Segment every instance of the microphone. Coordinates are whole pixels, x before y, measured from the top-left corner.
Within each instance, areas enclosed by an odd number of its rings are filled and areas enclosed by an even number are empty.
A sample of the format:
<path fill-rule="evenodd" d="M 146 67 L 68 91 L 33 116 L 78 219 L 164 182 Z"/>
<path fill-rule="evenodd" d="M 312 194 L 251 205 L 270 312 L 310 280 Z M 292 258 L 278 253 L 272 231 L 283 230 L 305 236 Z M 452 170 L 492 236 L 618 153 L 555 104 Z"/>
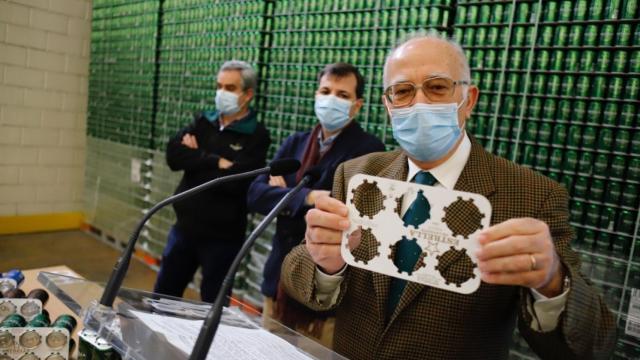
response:
<path fill-rule="evenodd" d="M 216 333 L 221 317 L 226 295 L 232 286 L 235 274 L 242 260 L 249 251 L 257 239 L 277 216 L 280 212 L 303 187 L 317 180 L 321 174 L 321 170 L 317 167 L 313 167 L 307 170 L 299 183 L 286 194 L 252 232 L 244 243 L 229 269 L 223 281 L 222 286 L 215 300 L 206 317 L 191 354 L 188 360 L 205 360 Z"/>
<path fill-rule="evenodd" d="M 114 266 L 113 270 L 101 297 L 100 304 L 108 307 L 112 306 L 117 293 L 121 286 L 129 266 L 132 255 L 135 249 L 135 245 L 142 229 L 146 222 L 159 210 L 168 205 L 178 201 L 192 196 L 220 184 L 232 181 L 245 179 L 254 177 L 264 173 L 279 176 L 297 171 L 301 165 L 299 161 L 292 158 L 275 160 L 266 167 L 242 173 L 234 174 L 217 178 L 182 192 L 169 197 L 156 204 L 148 211 L 137 225 L 129 240 L 126 248 L 123 253 Z"/>

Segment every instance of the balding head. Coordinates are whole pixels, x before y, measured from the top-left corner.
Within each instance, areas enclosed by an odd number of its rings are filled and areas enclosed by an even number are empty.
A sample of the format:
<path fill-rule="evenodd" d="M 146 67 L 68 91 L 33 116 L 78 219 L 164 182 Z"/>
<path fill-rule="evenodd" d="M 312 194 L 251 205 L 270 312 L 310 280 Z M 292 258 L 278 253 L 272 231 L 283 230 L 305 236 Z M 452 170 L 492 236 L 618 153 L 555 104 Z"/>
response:
<path fill-rule="evenodd" d="M 413 33 L 399 42 L 399 45 L 392 49 L 386 59 L 384 67 L 383 85 L 385 89 L 390 85 L 398 81 L 394 78 L 403 77 L 394 70 L 408 67 L 417 72 L 419 67 L 426 71 L 432 71 L 434 75 L 445 75 L 455 80 L 471 81 L 469 64 L 466 56 L 461 46 L 455 41 L 442 35 L 436 31 L 430 30 Z M 409 79 L 399 79 L 406 82 Z"/>

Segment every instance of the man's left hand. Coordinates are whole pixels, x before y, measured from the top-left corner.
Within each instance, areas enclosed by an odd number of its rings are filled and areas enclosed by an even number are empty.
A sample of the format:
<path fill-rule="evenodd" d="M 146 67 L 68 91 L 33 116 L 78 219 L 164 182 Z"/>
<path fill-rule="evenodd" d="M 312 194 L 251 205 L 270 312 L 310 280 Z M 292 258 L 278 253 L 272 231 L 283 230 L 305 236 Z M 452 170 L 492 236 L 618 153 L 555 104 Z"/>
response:
<path fill-rule="evenodd" d="M 554 297 L 562 293 L 563 269 L 558 256 L 547 224 L 539 220 L 531 218 L 519 218 L 511 219 L 483 230 L 478 237 L 481 248 L 476 254 L 478 258 L 478 266 L 482 274 L 482 280 L 491 284 L 514 285 L 528 287 L 536 290 L 547 297 Z"/>

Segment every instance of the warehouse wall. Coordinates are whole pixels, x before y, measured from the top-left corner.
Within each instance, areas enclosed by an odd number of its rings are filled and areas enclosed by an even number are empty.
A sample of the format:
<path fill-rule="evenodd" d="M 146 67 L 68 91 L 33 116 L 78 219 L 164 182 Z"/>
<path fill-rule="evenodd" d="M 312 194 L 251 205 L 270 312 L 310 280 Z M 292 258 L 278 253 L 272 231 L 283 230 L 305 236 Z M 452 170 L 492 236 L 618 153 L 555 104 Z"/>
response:
<path fill-rule="evenodd" d="M 84 173 L 89 53 L 89 42 L 91 27 L 91 2 L 83 0 L 30 0 L 12 1 L 0 0 L 0 216 L 7 216 L 77 212 L 82 210 L 83 181 Z"/>

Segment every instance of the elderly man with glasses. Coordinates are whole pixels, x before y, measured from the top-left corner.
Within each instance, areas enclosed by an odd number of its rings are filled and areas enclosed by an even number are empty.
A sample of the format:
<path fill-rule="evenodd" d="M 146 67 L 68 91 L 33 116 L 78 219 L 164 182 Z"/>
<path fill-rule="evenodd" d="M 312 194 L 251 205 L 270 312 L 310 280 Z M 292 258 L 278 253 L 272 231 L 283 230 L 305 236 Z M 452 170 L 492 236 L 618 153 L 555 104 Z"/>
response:
<path fill-rule="evenodd" d="M 401 147 L 397 151 L 370 154 L 344 163 L 336 170 L 332 197 L 320 197 L 308 213 L 305 243 L 293 249 L 283 263 L 282 282 L 290 295 L 310 308 L 319 311 L 336 310 L 334 350 L 352 359 L 507 359 L 516 320 L 520 331 L 534 351 L 543 358 L 609 358 L 615 342 L 615 321 L 601 297 L 579 271 L 581 261 L 568 243 L 575 235 L 569 223 L 568 196 L 563 187 L 544 176 L 488 153 L 464 128 L 478 99 L 479 89 L 470 83 L 470 70 L 465 54 L 458 44 L 434 32 L 413 36 L 391 51 L 385 64 L 383 102 L 390 116 L 394 137 Z M 346 265 L 340 250 L 342 232 L 349 227 L 345 201 L 347 184 L 352 176 L 361 173 L 481 194 L 488 198 L 493 208 L 491 226 L 479 234 L 480 249 L 476 255 L 483 282 L 474 294 L 465 295 L 413 283 Z M 419 262 L 413 251 L 399 248 L 394 253 L 409 270 Z M 446 270 L 451 277 L 470 271 L 464 261 L 455 261 Z M 357 236 L 351 246 L 358 244 Z"/>

